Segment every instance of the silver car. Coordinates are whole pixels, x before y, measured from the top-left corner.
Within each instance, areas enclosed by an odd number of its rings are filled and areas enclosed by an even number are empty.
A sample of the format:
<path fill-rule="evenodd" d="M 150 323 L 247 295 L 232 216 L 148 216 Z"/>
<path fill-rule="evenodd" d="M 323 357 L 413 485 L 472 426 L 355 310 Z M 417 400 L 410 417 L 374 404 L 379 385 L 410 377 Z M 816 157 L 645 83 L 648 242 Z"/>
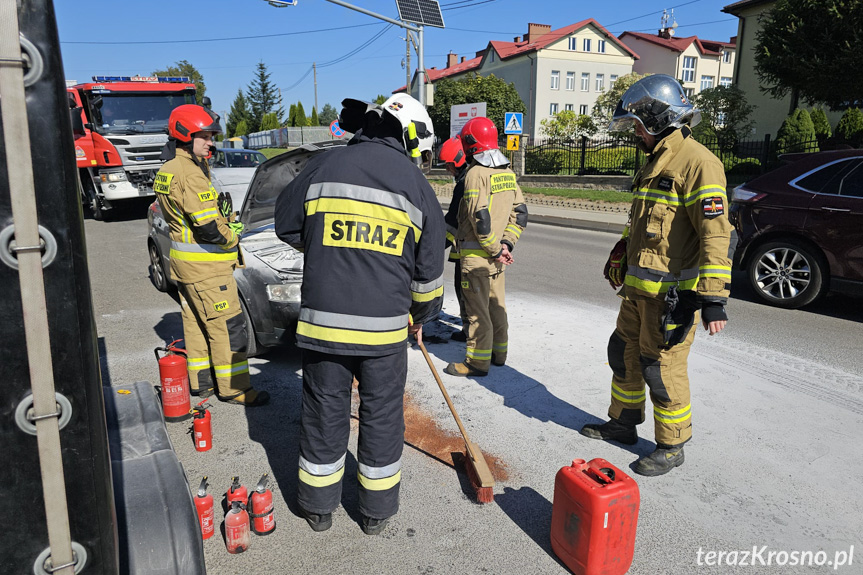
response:
<path fill-rule="evenodd" d="M 240 242 L 244 267 L 238 267 L 234 273 L 249 334 L 249 356 L 260 354 L 264 348 L 278 345 L 290 337 L 296 323 L 299 311 L 303 263 L 303 255 L 277 238 L 274 231 L 274 212 L 276 199 L 287 184 L 302 170 L 309 158 L 337 146 L 346 145 L 342 140 L 305 145 L 268 160 L 255 170 L 250 183 L 234 172 L 229 176 L 214 170 L 213 183 L 217 191 L 230 193 L 235 206 L 240 205 L 239 219 L 246 227 Z M 170 242 L 167 225 L 158 202 L 153 202 L 148 211 L 149 232 L 148 236 L 149 270 L 151 280 L 156 288 L 164 292 L 175 289 L 175 280 L 170 277 Z"/>

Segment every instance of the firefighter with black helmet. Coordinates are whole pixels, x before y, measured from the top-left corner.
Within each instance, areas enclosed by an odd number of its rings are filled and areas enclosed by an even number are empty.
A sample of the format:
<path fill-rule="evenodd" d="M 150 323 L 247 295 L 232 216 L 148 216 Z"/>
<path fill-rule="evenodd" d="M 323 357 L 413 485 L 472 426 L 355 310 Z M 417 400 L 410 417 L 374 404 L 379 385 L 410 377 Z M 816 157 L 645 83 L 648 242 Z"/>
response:
<path fill-rule="evenodd" d="M 498 150 L 498 132 L 493 122 L 484 116 L 467 121 L 458 135 L 470 165 L 465 180 L 464 196 L 459 207 L 456 243 L 461 257 L 461 286 L 469 323 L 464 361 L 451 363 L 443 370 L 448 374 L 462 377 L 487 375 L 491 364 L 504 366 L 508 351 L 508 322 L 505 304 L 504 269 L 514 261 L 511 253 L 527 223 L 528 214 L 522 193 L 513 171 L 508 168 L 509 160 Z"/>
<path fill-rule="evenodd" d="M 238 263 L 239 241 L 244 224 L 228 220 L 233 216 L 231 203 L 223 197 L 221 202 L 210 180 L 207 158 L 212 154 L 212 139 L 221 129 L 218 116 L 203 106 L 188 104 L 174 108 L 169 118 L 169 140 L 162 157 L 167 160 L 155 177 L 154 188 L 171 238 L 170 271 L 178 283 L 192 396 L 209 397 L 215 390 L 220 400 L 251 407 L 267 404 L 270 394 L 251 388 L 247 355 L 248 336 L 233 272 Z"/>
<path fill-rule="evenodd" d="M 467 318 L 461 286 L 461 257 L 455 244 L 455 239 L 458 232 L 458 210 L 464 194 L 464 180 L 467 170 L 466 156 L 459 137 L 452 137 L 442 143 L 439 153 L 439 160 L 445 164 L 445 168 L 456 181 L 449 207 L 444 217 L 447 231 L 446 236 L 446 246 L 450 248 L 449 260 L 454 263 L 454 289 L 459 306 L 459 313 L 462 323 L 462 329 L 452 333 L 451 339 L 457 341 L 466 341 L 469 322 Z"/>
<path fill-rule="evenodd" d="M 396 94 L 380 105 L 345 99 L 338 125 L 355 134 L 348 145 L 316 155 L 276 199 L 275 230 L 279 238 L 304 252 L 304 274 L 296 343 L 302 349 L 303 392 L 297 501 L 302 515 L 314 531 L 324 531 L 332 526 L 332 514 L 340 502 L 350 429 L 351 385 L 355 377 L 360 398 L 357 458 L 359 505 L 364 533 L 378 535 L 398 509 L 404 438 L 403 398 L 407 372 L 407 337 L 410 332 L 421 338 L 422 324 L 436 320 L 442 305 L 445 229 L 441 207 L 427 179 L 413 162 L 430 161 L 434 137 L 430 116 L 419 102 L 406 94 Z"/>
<path fill-rule="evenodd" d="M 587 437 L 635 444 L 638 438 L 635 426 L 645 421 L 646 385 L 652 401 L 656 450 L 640 458 L 633 467 L 636 473 L 649 476 L 664 474 L 684 463 L 683 445 L 692 437 L 692 421 L 687 359 L 699 319 L 711 336 L 720 332 L 728 322 L 725 307 L 729 292 L 731 265 L 728 256 L 731 228 L 727 216 L 726 182 L 722 162 L 692 137 L 691 129 L 700 121 L 700 112 L 694 108 L 678 82 L 668 75 L 652 75 L 633 84 L 624 94 L 615 111 L 608 131 L 623 131 L 634 124 L 640 147 L 648 154 L 646 164 L 636 173 L 632 188 L 634 196 L 628 224 L 606 263 L 604 276 L 623 299 L 616 326 L 608 344 L 608 360 L 612 371 L 610 419 L 607 423 L 585 425 L 580 432 Z"/>

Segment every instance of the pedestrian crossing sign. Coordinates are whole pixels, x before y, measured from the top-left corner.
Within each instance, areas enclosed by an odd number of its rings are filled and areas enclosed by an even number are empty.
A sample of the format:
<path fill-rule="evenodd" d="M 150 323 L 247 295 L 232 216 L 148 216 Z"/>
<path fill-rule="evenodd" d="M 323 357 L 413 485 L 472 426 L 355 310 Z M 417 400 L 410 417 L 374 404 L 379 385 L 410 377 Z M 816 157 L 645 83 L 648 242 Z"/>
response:
<path fill-rule="evenodd" d="M 523 118 L 523 113 L 507 112 L 505 113 L 504 134 L 522 134 Z"/>

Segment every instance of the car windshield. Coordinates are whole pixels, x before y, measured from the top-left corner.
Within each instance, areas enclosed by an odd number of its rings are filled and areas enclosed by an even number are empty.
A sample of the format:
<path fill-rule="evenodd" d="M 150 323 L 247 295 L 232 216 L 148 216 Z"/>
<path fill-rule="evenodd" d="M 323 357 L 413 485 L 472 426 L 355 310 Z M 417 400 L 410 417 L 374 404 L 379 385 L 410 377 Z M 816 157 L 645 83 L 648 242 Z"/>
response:
<path fill-rule="evenodd" d="M 267 160 L 265 155 L 259 152 L 243 151 L 223 151 L 224 158 L 220 157 L 217 161 L 216 165 L 220 167 L 238 168 L 251 167 L 256 167 Z"/>
<path fill-rule="evenodd" d="M 176 107 L 185 104 L 194 103 L 194 93 L 190 91 L 184 92 L 160 93 L 119 93 L 101 94 L 101 99 L 92 109 L 96 131 L 101 134 L 165 133 L 170 113 Z"/>

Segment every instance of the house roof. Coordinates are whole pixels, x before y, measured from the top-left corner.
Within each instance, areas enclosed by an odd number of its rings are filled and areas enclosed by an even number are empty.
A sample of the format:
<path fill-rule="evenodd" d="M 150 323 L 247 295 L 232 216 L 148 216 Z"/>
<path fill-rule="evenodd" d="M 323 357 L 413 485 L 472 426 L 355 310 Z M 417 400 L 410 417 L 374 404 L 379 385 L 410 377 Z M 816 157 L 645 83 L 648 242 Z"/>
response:
<path fill-rule="evenodd" d="M 488 44 L 494 48 L 501 59 L 506 59 L 531 52 L 535 52 L 543 49 L 555 42 L 589 25 L 593 25 L 609 39 L 635 59 L 639 59 L 639 55 L 609 32 L 594 19 L 590 18 L 562 28 L 548 32 L 536 38 L 531 38 L 529 42 L 522 41 L 518 42 L 492 41 Z"/>
<path fill-rule="evenodd" d="M 720 49 L 724 47 L 734 47 L 737 45 L 733 42 L 727 42 L 707 40 L 701 40 L 697 36 L 683 37 L 671 37 L 667 38 L 653 34 L 625 31 L 620 37 L 628 36 L 660 46 L 676 52 L 682 52 L 694 43 L 703 55 L 719 56 Z"/>
<path fill-rule="evenodd" d="M 742 0 L 729 5 L 728 5 L 721 9 L 722 12 L 728 13 L 737 16 L 741 10 L 763 4 L 774 3 L 776 0 Z"/>
<path fill-rule="evenodd" d="M 434 67 L 426 69 L 426 83 L 432 83 L 443 78 L 471 71 L 479 67 L 482 60 L 481 56 L 468 60 L 464 61 L 442 69 L 438 69 Z M 407 86 L 405 85 L 393 91 L 392 93 L 407 92 Z"/>

